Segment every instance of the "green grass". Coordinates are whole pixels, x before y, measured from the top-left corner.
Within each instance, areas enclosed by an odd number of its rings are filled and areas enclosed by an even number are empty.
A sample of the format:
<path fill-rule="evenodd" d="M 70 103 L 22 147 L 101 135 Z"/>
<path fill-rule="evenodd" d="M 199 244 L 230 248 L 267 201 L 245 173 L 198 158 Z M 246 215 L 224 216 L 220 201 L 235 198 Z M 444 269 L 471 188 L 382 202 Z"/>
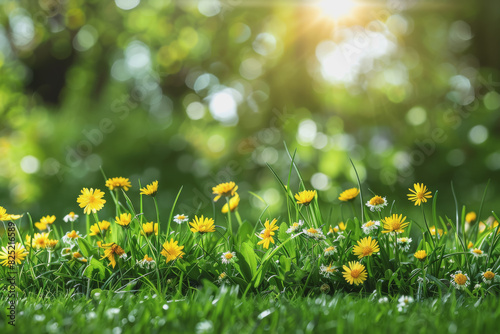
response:
<path fill-rule="evenodd" d="M 479 302 L 451 293 L 440 298 L 411 303 L 406 312 L 399 312 L 396 299 L 380 305 L 377 298 L 361 298 L 347 294 L 320 295 L 315 298 L 295 297 L 273 291 L 251 297 L 242 298 L 238 287 L 225 286 L 219 289 L 208 283 L 204 288 L 180 299 L 167 298 L 146 293 L 115 293 L 108 291 L 94 291 L 89 299 L 79 296 L 39 297 L 32 295 L 18 301 L 15 328 L 5 323 L 5 299 L 1 298 L 0 333 L 163 333 L 167 331 L 171 333 L 314 333 L 322 332 L 337 333 L 492 333 L 496 331 L 500 314 L 500 301 L 492 295 Z"/>

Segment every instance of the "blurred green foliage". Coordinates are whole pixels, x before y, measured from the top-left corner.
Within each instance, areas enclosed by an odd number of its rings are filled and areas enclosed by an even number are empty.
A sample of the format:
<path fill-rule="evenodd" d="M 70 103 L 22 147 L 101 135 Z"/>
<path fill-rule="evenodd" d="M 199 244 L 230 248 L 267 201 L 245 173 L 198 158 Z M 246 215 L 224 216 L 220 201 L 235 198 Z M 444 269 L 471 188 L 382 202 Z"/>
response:
<path fill-rule="evenodd" d="M 2 0 L 0 6 L 0 204 L 13 213 L 29 209 L 36 221 L 40 215 L 56 214 L 60 220 L 68 211 L 78 211 L 76 199 L 82 187 L 105 188 L 100 165 L 108 176 L 130 177 L 134 188 L 158 179 L 160 183 L 159 203 L 167 209 L 181 185 L 185 186 L 180 201 L 187 214 L 211 208 L 211 187 L 226 180 L 237 181 L 242 199 L 241 211 L 264 206 L 247 192 L 255 192 L 271 205 L 271 212 L 281 214 L 283 199 L 265 163 L 271 164 L 285 178 L 290 164 L 283 143 L 298 151 L 298 166 L 324 202 L 335 203 L 341 190 L 355 185 L 355 175 L 347 157 L 353 158 L 365 187 L 392 200 L 405 194 L 413 182 L 424 182 L 432 190 L 440 189 L 440 200 L 452 205 L 450 181 L 454 182 L 461 201 L 476 210 L 488 178 L 493 180 L 487 199 L 487 211 L 499 200 L 500 138 L 499 50 L 495 33 L 499 29 L 500 5 L 495 1 L 358 1 L 350 12 L 334 20 L 330 14 L 342 13 L 339 2 L 223 0 L 177 1 L 151 0 L 69 1 L 47 0 L 14 1 Z M 250 218 L 257 219 L 261 210 L 253 210 Z"/>

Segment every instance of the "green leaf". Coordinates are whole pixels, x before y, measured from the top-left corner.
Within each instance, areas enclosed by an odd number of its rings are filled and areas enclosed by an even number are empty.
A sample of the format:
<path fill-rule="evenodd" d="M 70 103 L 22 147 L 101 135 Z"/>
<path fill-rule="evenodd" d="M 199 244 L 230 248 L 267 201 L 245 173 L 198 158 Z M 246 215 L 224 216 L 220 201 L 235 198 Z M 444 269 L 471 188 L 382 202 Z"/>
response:
<path fill-rule="evenodd" d="M 255 253 L 251 244 L 247 242 L 246 242 L 241 245 L 241 253 L 247 264 L 249 265 L 252 276 L 252 278 L 255 274 L 257 270 L 257 257 Z"/>
<path fill-rule="evenodd" d="M 79 248 L 82 254 L 85 258 L 89 258 L 92 254 L 92 246 L 83 238 L 78 238 L 77 241 Z"/>
<path fill-rule="evenodd" d="M 101 281 L 105 279 L 107 269 L 109 272 L 109 269 L 104 266 L 101 262 L 92 257 L 90 261 L 90 263 L 85 270 L 84 273 L 85 276 L 92 279 L 94 272 L 97 271 L 98 276 Z"/>

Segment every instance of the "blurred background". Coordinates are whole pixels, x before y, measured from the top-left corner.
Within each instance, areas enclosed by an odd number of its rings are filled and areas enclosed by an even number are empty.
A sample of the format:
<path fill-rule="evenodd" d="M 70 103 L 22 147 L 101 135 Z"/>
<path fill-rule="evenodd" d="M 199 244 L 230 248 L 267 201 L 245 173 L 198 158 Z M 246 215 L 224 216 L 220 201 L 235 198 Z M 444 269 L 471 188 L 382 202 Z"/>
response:
<path fill-rule="evenodd" d="M 108 177 L 129 177 L 133 186 L 128 194 L 137 200 L 139 185 L 160 180 L 159 202 L 166 215 L 180 187 L 184 185 L 178 213 L 213 212 L 211 186 L 233 179 L 239 186 L 241 215 L 255 222 L 265 205 L 247 191 L 255 192 L 270 205 L 269 214 L 277 216 L 285 211 L 284 199 L 266 162 L 285 179 L 291 163 L 283 142 L 298 153 L 296 161 L 309 188 L 317 189 L 326 214 L 333 206 L 333 217 L 339 217 L 338 193 L 357 184 L 348 157 L 353 158 L 368 197 L 368 188 L 411 213 L 419 214 L 405 198 L 413 182 L 423 182 L 433 191 L 440 189 L 441 213 L 453 217 L 454 207 L 450 184 L 453 180 L 460 203 L 477 212 L 486 183 L 491 179 L 485 210 L 492 211 L 499 202 L 500 140 L 500 47 L 497 34 L 500 29 L 500 2 L 493 0 L 400 0 L 334 0 L 326 1 L 284 0 L 113 0 L 34 0 L 16 1 L 0 0 L 0 203 L 10 213 L 30 212 L 36 222 L 42 215 L 55 214 L 59 221 L 71 210 L 83 215 L 75 200 L 84 186 L 105 189 L 101 166 Z M 111 205 L 103 213 L 115 215 Z M 218 214 L 223 203 L 215 203 Z"/>

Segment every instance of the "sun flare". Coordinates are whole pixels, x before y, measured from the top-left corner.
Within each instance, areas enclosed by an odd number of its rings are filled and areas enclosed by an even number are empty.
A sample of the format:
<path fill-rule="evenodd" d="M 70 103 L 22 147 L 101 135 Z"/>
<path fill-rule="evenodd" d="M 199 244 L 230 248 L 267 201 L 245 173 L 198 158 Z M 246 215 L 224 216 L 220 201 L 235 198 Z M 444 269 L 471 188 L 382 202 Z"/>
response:
<path fill-rule="evenodd" d="M 351 14 L 357 5 L 356 1 L 352 0 L 319 0 L 316 5 L 322 12 L 325 15 L 334 19 L 338 19 L 342 18 Z"/>

